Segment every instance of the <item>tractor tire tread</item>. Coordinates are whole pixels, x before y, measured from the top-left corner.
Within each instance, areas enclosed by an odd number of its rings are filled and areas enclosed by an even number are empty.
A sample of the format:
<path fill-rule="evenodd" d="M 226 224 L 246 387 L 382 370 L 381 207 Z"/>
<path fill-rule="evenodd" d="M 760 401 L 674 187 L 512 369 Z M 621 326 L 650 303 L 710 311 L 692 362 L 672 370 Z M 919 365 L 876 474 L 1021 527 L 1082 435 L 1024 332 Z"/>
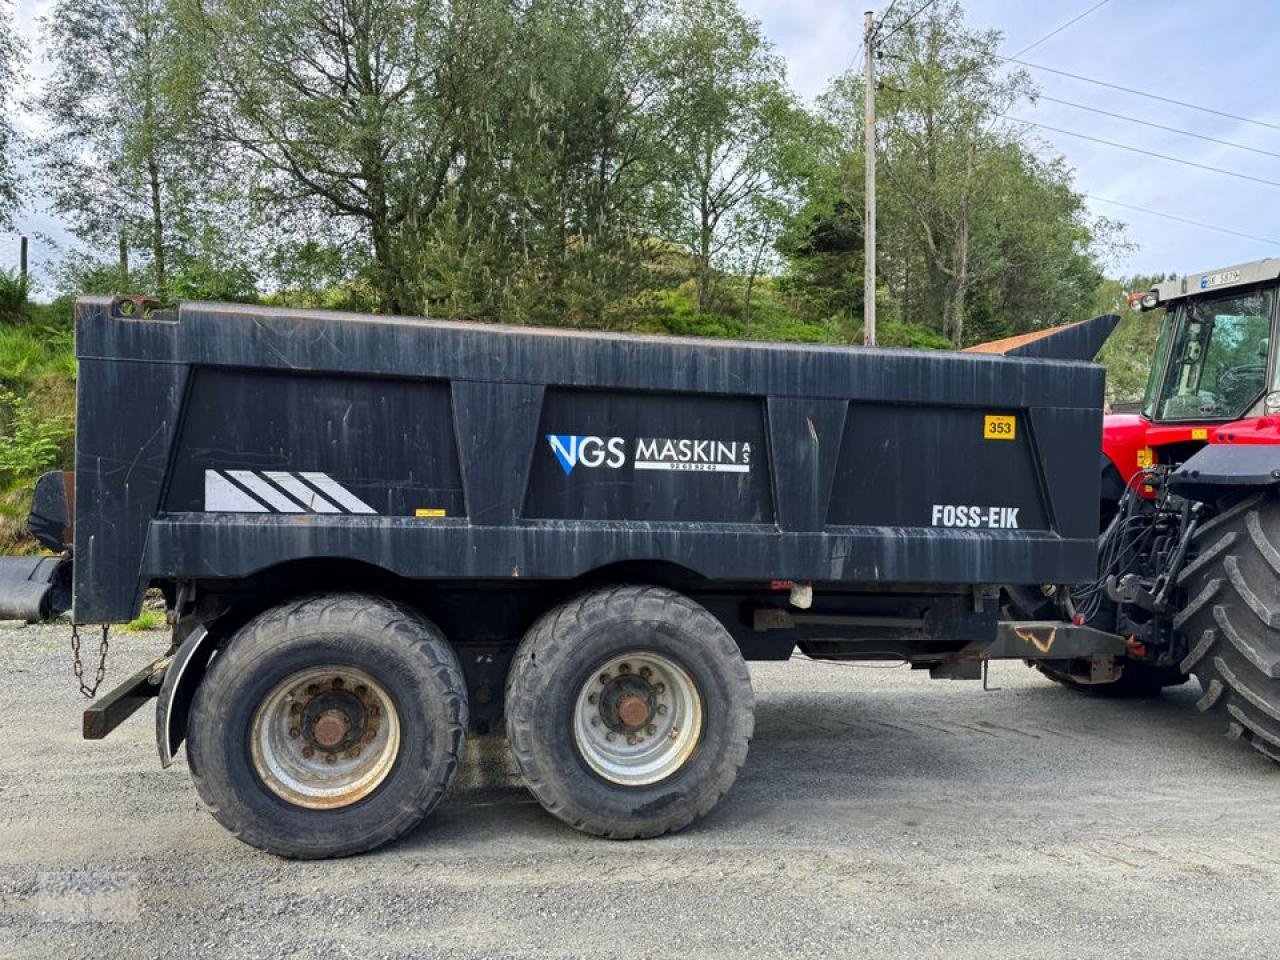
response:
<path fill-rule="evenodd" d="M 1205 523 L 1195 534 L 1194 545 L 1199 552 L 1178 579 L 1189 599 L 1172 621 L 1192 645 L 1179 666 L 1199 679 L 1203 692 L 1196 705 L 1199 710 L 1220 720 L 1226 733 L 1248 743 L 1264 755 L 1280 761 L 1280 495 L 1271 492 L 1249 496 Z"/>

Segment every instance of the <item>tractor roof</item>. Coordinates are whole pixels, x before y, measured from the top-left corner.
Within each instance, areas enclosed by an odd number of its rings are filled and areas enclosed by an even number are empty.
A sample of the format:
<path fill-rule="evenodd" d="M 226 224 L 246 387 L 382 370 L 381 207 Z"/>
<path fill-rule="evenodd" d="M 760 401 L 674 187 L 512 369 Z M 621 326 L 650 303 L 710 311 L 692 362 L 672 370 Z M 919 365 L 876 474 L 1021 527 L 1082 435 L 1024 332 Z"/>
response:
<path fill-rule="evenodd" d="M 1280 258 L 1267 258 L 1216 270 L 1164 281 L 1154 286 L 1151 292 L 1155 294 L 1157 305 L 1185 297 L 1210 293 L 1220 289 L 1243 286 L 1273 280 L 1280 276 Z"/>

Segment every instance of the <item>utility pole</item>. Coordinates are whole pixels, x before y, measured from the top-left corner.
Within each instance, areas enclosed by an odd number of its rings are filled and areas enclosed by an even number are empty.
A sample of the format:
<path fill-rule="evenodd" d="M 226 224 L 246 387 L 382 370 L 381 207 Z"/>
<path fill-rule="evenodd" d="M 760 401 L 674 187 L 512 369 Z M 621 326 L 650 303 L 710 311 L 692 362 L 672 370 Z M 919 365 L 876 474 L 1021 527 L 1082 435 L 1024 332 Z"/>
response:
<path fill-rule="evenodd" d="M 22 235 L 19 242 L 19 273 L 21 277 L 25 279 L 28 275 L 28 236 Z"/>
<path fill-rule="evenodd" d="M 864 288 L 864 345 L 874 346 L 876 342 L 876 169 L 874 37 L 875 29 L 873 11 L 865 11 L 864 49 L 864 123 L 865 191 L 864 257 L 865 265 Z"/>

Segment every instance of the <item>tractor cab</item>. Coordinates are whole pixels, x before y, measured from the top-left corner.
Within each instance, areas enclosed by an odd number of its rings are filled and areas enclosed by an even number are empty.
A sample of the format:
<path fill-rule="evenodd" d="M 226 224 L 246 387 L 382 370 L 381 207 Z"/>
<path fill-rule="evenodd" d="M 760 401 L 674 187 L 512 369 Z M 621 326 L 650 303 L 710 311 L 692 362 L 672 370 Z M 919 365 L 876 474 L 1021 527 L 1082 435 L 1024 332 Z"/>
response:
<path fill-rule="evenodd" d="M 1164 305 L 1167 314 L 1158 337 L 1141 414 L 1149 423 L 1225 423 L 1280 411 L 1280 372 L 1275 361 L 1277 289 L 1280 285 L 1280 260 L 1269 259 L 1204 275 L 1163 282 L 1144 295 L 1140 305 L 1145 311 Z"/>
<path fill-rule="evenodd" d="M 1280 300 L 1280 258 L 1272 258 L 1162 282 L 1140 296 L 1138 304 L 1143 311 L 1164 307 L 1165 315 L 1156 343 L 1140 414 L 1107 416 L 1104 427 L 1104 496 L 1113 500 L 1147 468 L 1155 464 L 1177 465 L 1209 442 L 1280 444 L 1280 338 L 1277 334 Z"/>

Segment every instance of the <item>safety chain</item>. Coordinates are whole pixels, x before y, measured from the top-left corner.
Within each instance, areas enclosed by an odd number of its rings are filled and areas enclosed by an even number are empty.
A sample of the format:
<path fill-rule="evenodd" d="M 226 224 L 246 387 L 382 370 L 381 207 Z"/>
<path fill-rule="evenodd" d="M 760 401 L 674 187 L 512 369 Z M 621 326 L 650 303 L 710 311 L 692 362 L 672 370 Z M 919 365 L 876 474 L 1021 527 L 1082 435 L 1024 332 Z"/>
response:
<path fill-rule="evenodd" d="M 72 671 L 79 685 L 79 691 L 87 699 L 93 699 L 105 675 L 105 666 L 109 648 L 108 636 L 109 625 L 103 624 L 101 630 L 101 638 L 99 646 L 99 661 L 91 687 L 83 679 L 83 666 L 81 658 L 81 646 L 78 625 L 73 624 L 71 642 L 73 657 Z"/>

